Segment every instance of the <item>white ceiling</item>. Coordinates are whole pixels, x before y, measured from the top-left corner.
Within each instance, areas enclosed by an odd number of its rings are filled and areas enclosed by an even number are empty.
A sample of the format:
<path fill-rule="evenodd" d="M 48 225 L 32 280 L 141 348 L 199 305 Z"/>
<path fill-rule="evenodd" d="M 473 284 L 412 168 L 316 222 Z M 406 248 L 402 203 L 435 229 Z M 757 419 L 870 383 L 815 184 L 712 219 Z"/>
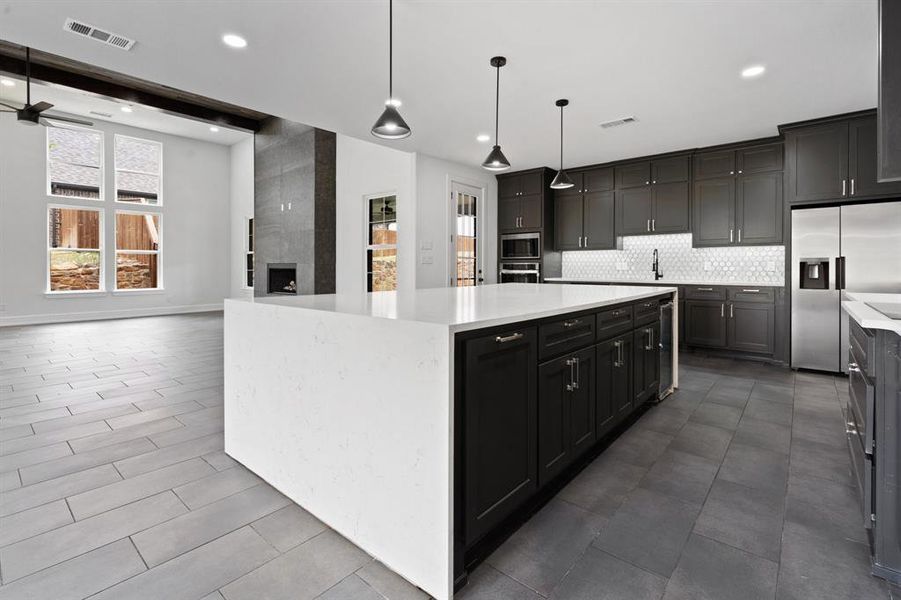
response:
<path fill-rule="evenodd" d="M 475 142 L 476 133 L 494 131 L 494 72 L 487 62 L 495 54 L 507 55 L 509 63 L 501 72 L 501 144 L 515 169 L 558 163 L 558 113 L 553 100 L 564 96 L 572 100 L 566 114 L 566 165 L 571 166 L 773 135 L 777 124 L 875 107 L 877 86 L 877 0 L 632 1 L 496 0 L 396 0 L 395 5 L 395 95 L 404 101 L 401 112 L 413 129 L 412 137 L 386 145 L 478 165 L 491 145 Z M 387 0 L 348 0 L 223 2 L 211 0 L 62 1 L 0 0 L 0 38 L 257 110 L 373 141 L 368 132 L 387 95 Z M 138 40 L 129 53 L 62 31 L 65 17 L 73 17 Z M 245 50 L 228 49 L 219 40 L 225 32 L 239 33 L 249 41 Z M 766 65 L 767 73 L 759 79 L 742 80 L 740 70 L 755 62 Z M 637 117 L 636 124 L 602 131 L 599 122 L 629 115 Z"/>
<path fill-rule="evenodd" d="M 53 108 L 48 110 L 49 114 L 69 115 L 95 122 L 104 121 L 225 145 L 231 145 L 248 138 L 249 133 L 220 126 L 217 132 L 212 132 L 208 123 L 178 116 L 145 106 L 113 99 L 58 85 L 50 85 L 32 80 L 32 103 L 43 101 L 53 104 Z M 16 106 L 24 105 L 26 98 L 26 85 L 25 80 L 6 75 L 2 78 L 15 82 L 14 87 L 0 86 L 0 102 Z M 124 106 L 131 107 L 132 113 L 126 113 L 120 109 Z M 102 113 L 102 115 L 92 114 L 92 111 Z M 7 117 L 14 118 L 14 114 Z"/>

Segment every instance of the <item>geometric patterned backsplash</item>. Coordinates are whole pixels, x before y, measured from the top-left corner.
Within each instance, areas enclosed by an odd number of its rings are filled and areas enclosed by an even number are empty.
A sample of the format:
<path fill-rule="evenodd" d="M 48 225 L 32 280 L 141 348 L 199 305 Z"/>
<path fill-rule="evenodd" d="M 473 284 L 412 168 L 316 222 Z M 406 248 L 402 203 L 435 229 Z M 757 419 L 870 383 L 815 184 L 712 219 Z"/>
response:
<path fill-rule="evenodd" d="M 562 251 L 562 274 L 564 278 L 595 278 L 616 281 L 653 281 L 652 255 L 654 248 L 658 249 L 660 268 L 666 282 L 719 283 L 727 284 L 731 282 L 780 286 L 784 284 L 785 254 L 784 246 L 764 246 L 692 248 L 692 234 L 674 234 L 649 236 L 624 236 L 622 250 L 579 251 Z"/>

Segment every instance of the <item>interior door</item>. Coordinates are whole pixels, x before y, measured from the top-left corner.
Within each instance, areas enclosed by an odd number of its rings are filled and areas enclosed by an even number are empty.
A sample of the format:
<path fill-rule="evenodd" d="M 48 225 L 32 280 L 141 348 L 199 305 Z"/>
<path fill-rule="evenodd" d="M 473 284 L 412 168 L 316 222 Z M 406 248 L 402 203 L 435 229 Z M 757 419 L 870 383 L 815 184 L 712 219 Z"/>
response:
<path fill-rule="evenodd" d="M 451 279 L 452 285 L 458 287 L 468 287 L 478 285 L 482 280 L 481 254 L 479 250 L 481 231 L 480 198 L 482 194 L 481 189 L 458 182 L 451 182 L 451 191 L 453 216 L 451 237 L 452 243 L 452 253 L 451 268 L 453 272 Z"/>

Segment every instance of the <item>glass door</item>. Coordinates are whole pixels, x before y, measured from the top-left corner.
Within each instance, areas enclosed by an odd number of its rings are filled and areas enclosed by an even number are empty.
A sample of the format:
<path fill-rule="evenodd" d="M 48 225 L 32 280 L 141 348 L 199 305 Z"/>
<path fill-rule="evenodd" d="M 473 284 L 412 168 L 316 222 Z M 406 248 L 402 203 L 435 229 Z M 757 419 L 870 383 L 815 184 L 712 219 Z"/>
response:
<path fill-rule="evenodd" d="M 454 258 L 453 267 L 454 271 L 451 277 L 451 284 L 458 287 L 475 286 L 482 282 L 479 247 L 479 216 L 478 207 L 481 191 L 477 188 L 452 181 L 452 200 L 454 208 L 453 230 L 451 234 Z"/>

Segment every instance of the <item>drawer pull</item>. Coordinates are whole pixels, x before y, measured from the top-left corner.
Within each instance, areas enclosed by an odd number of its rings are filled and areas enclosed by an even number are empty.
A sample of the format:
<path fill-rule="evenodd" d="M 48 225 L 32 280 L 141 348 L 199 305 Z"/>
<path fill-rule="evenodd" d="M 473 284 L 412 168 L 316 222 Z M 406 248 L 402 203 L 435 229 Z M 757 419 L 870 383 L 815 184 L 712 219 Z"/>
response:
<path fill-rule="evenodd" d="M 742 289 L 742 292 L 749 293 L 758 293 L 761 291 L 758 289 Z"/>
<path fill-rule="evenodd" d="M 622 312 L 624 311 L 619 310 L 615 310 L 612 312 L 612 316 L 614 317 L 618 317 L 625 313 Z"/>
<path fill-rule="evenodd" d="M 573 320 L 568 320 L 563 323 L 564 328 L 569 328 L 573 327 L 582 323 L 581 319 L 571 319 Z"/>
<path fill-rule="evenodd" d="M 698 286 L 697 291 L 713 291 L 713 288 L 711 287 L 699 287 Z"/>
<path fill-rule="evenodd" d="M 505 343 L 518 340 L 523 338 L 524 334 L 518 332 L 510 335 L 504 336 L 495 336 L 495 343 Z"/>

